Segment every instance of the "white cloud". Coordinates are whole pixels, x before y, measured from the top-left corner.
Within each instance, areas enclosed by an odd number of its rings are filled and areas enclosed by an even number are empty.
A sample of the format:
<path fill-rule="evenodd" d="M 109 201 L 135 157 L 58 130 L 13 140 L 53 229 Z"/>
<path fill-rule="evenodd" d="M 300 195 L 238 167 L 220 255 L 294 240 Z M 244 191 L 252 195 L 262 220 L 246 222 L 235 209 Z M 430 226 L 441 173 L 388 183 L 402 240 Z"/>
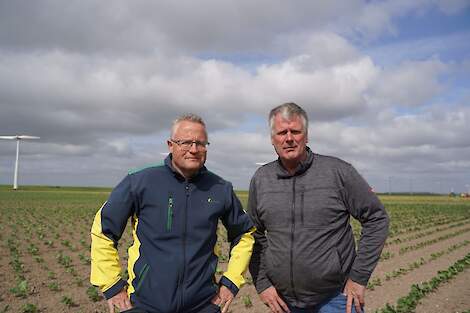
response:
<path fill-rule="evenodd" d="M 439 76 L 444 73 L 449 66 L 436 59 L 432 59 L 424 61 L 408 61 L 401 64 L 390 69 L 385 68 L 370 87 L 370 91 L 368 94 L 368 99 L 371 104 L 376 105 L 411 106 L 418 106 L 428 104 L 434 96 L 438 95 L 442 91 L 443 87 L 439 81 Z"/>
<path fill-rule="evenodd" d="M 278 103 L 290 101 L 301 103 L 311 112 L 313 119 L 320 120 L 330 120 L 356 114 L 363 110 L 365 102 L 363 98 L 363 92 L 374 78 L 376 71 L 370 58 L 364 57 L 345 64 L 339 64 L 335 66 L 309 71 L 308 56 L 304 55 L 289 59 L 282 63 L 268 66 L 262 66 L 258 70 L 254 88 L 266 97 L 267 103 Z"/>
<path fill-rule="evenodd" d="M 261 52 L 286 47 L 282 43 L 282 39 L 310 29 L 319 30 L 327 30 L 344 34 L 357 33 L 367 40 L 375 38 L 385 33 L 396 33 L 393 18 L 437 7 L 448 14 L 454 14 L 468 7 L 468 2 L 464 0 L 442 1 L 431 0 L 409 1 L 400 0 L 373 2 L 360 0 L 346 1 L 333 0 L 325 2 L 303 0 L 294 2 L 276 1 L 232 1 L 208 0 L 195 2 L 191 1 L 131 1 L 114 1 L 110 3 L 88 0 L 66 4 L 57 0 L 45 0 L 32 3 L 18 1 L 3 3 L 0 12 L 0 38 L 4 47 L 12 49 L 60 49 L 79 52 L 118 55 L 125 53 L 156 53 L 168 52 L 182 54 L 204 52 Z"/>
<path fill-rule="evenodd" d="M 468 94 L 467 30 L 402 41 L 397 18 L 423 17 L 431 11 L 439 10 L 447 14 L 459 14 L 468 7 L 468 2 L 427 0 L 295 2 L 212 1 L 190 2 L 117 1 L 109 3 L 87 0 L 75 3 L 51 0 L 31 3 L 11 2 L 0 4 L 0 134 L 26 133 L 41 136 L 41 142 L 24 146 L 23 157 L 32 182 L 60 184 L 72 177 L 68 184 L 110 184 L 123 176 L 127 169 L 160 160 L 171 121 L 180 113 L 191 111 L 203 115 L 209 127 L 211 144 L 207 166 L 244 189 L 258 162 L 266 162 L 277 158 L 270 143 L 265 118 L 272 106 L 292 100 L 303 106 L 311 115 L 310 145 L 314 151 L 339 156 L 351 162 L 372 179 L 380 181 L 391 175 L 446 175 L 446 169 L 454 175 L 470 170 L 467 161 L 470 157 Z M 7 170 L 14 157 L 14 147 L 0 141 L 0 167 Z M 396 39 L 385 45 L 380 43 L 383 37 Z"/>

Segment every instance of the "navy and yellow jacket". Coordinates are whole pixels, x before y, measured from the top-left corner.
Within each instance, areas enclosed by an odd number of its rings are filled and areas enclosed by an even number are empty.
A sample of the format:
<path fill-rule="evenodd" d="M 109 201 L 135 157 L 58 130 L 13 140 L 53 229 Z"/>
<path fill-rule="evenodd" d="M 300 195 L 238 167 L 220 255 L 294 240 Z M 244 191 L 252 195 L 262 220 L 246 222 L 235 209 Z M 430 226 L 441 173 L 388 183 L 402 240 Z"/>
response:
<path fill-rule="evenodd" d="M 107 299 L 111 298 L 126 286 L 133 305 L 151 312 L 189 312 L 198 307 L 205 304 L 216 294 L 218 287 L 214 277 L 218 263 L 217 229 L 219 218 L 227 230 L 227 237 L 231 245 L 230 258 L 227 269 L 219 283 L 225 285 L 235 294 L 244 282 L 244 275 L 252 253 L 254 227 L 235 194 L 231 184 L 203 167 L 195 177 L 187 181 L 172 168 L 170 154 L 165 160 L 165 164 L 129 173 L 113 190 L 108 200 L 96 214 L 91 232 L 92 241 L 91 250 L 91 283 L 100 287 Z M 117 246 L 129 218 L 131 218 L 134 243 L 128 250 L 128 279 L 126 283 L 121 277 L 121 270 Z"/>

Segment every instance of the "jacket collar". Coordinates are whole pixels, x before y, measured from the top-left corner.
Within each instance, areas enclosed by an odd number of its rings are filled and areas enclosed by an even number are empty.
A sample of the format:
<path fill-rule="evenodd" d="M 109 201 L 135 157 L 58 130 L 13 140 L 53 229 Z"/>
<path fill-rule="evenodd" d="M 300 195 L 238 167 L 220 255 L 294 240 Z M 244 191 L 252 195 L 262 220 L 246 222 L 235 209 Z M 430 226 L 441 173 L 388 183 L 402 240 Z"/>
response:
<path fill-rule="evenodd" d="M 171 153 L 165 158 L 164 163 L 168 169 L 172 172 L 175 177 L 180 180 L 185 180 L 187 179 L 182 175 L 173 167 L 172 160 L 172 155 Z M 200 168 L 198 172 L 193 176 L 186 180 L 191 181 L 195 181 L 196 180 L 205 173 L 207 172 L 207 168 L 204 166 L 201 168 Z"/>
<path fill-rule="evenodd" d="M 305 160 L 300 162 L 296 169 L 294 174 L 290 174 L 285 168 L 282 164 L 282 163 L 279 157 L 277 160 L 277 174 L 278 178 L 289 178 L 295 176 L 301 175 L 302 174 L 309 169 L 313 162 L 314 158 L 314 154 L 308 146 L 306 148 L 307 156 Z"/>

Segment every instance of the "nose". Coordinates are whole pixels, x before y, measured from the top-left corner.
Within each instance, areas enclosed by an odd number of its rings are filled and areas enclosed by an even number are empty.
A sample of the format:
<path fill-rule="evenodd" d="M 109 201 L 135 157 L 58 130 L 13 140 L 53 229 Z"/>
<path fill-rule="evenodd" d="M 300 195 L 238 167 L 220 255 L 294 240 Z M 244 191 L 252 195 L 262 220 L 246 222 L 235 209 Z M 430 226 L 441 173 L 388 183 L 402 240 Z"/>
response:
<path fill-rule="evenodd" d="M 292 133 L 289 131 L 288 131 L 286 135 L 286 141 L 293 141 L 294 138 L 293 137 Z"/>
<path fill-rule="evenodd" d="M 192 154 L 193 152 L 193 154 L 198 152 L 198 151 L 197 147 L 196 142 L 193 141 L 189 150 Z"/>

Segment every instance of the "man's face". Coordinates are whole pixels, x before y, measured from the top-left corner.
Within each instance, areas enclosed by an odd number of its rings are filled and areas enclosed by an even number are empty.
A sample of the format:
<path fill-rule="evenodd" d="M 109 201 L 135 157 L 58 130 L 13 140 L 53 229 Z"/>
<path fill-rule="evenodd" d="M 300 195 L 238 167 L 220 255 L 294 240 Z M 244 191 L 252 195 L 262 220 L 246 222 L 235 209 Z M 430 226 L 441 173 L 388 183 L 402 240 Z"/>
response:
<path fill-rule="evenodd" d="M 173 137 L 168 142 L 169 151 L 172 155 L 172 165 L 183 174 L 184 177 L 188 178 L 197 173 L 200 168 L 204 165 L 206 159 L 207 149 L 193 143 L 188 149 L 184 149 L 184 145 L 180 145 L 173 141 L 181 142 L 186 141 L 193 141 L 207 143 L 207 137 L 204 126 L 199 123 L 188 121 L 180 121 L 175 127 Z"/>
<path fill-rule="evenodd" d="M 290 120 L 284 119 L 281 114 L 276 114 L 273 120 L 273 126 L 271 138 L 271 141 L 278 155 L 283 162 L 290 163 L 298 163 L 304 159 L 306 151 L 306 145 L 308 141 L 306 130 L 303 129 L 302 119 L 297 115 L 291 116 Z"/>

